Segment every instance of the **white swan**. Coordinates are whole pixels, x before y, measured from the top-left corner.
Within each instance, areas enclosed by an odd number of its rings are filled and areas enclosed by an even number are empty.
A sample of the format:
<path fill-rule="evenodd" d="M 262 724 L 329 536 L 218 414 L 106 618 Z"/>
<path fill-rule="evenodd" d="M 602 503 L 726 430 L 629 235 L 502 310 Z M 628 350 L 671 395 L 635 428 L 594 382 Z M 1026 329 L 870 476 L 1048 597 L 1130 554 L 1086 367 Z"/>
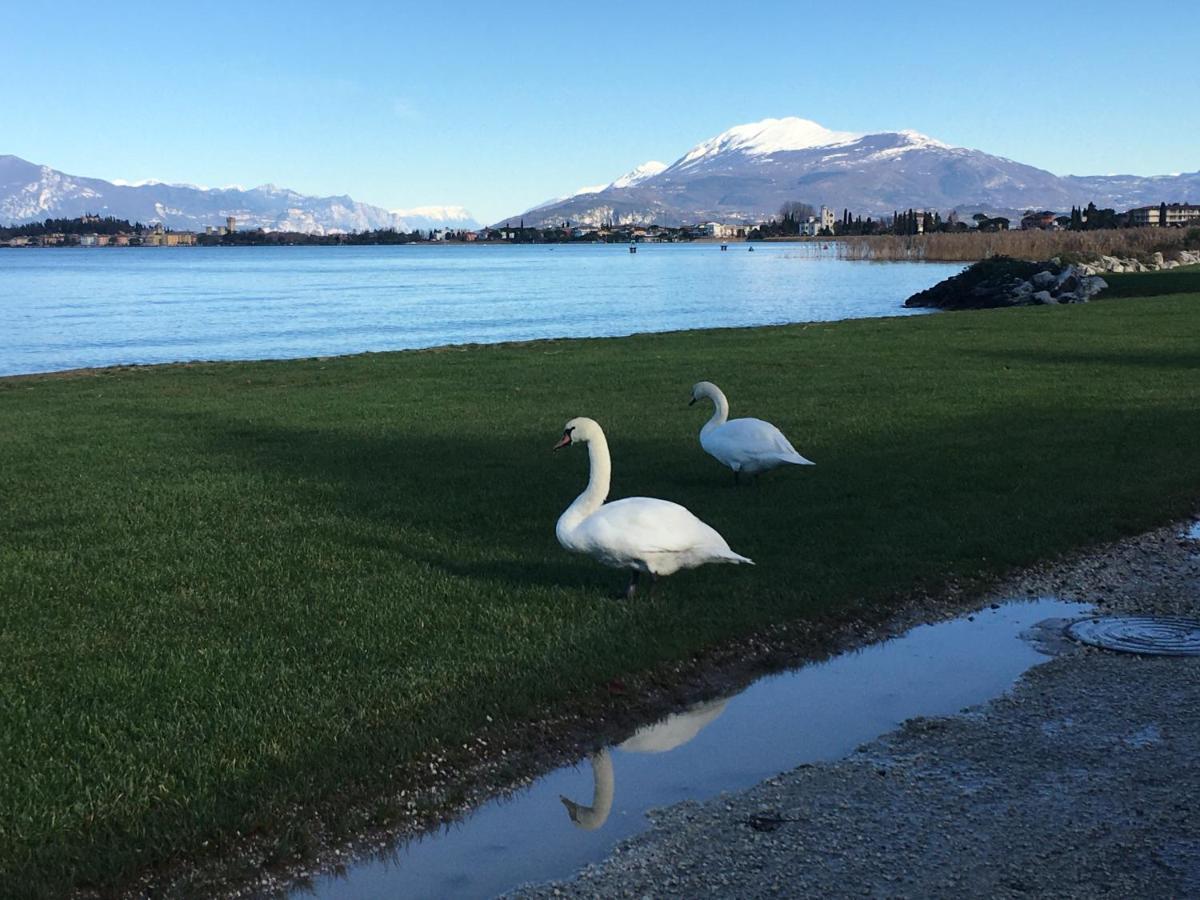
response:
<path fill-rule="evenodd" d="M 557 522 L 556 535 L 561 545 L 568 550 L 586 554 L 611 567 L 632 570 L 631 579 L 624 595 L 628 598 L 634 595 L 640 573 L 648 573 L 652 578 L 708 563 L 754 563 L 750 559 L 733 552 L 722 536 L 682 506 L 668 501 L 641 497 L 628 498 L 604 504 L 610 485 L 611 463 L 607 442 L 600 426 L 591 418 L 579 417 L 569 421 L 555 450 L 577 443 L 587 443 L 589 452 L 590 476 L 587 487 L 565 511 Z"/>
<path fill-rule="evenodd" d="M 725 710 L 729 697 L 700 703 L 680 713 L 673 714 L 654 724 L 640 728 L 633 736 L 617 746 L 618 750 L 640 753 L 664 753 L 686 744 Z M 573 824 L 584 830 L 594 830 L 602 826 L 610 814 L 614 797 L 615 783 L 612 759 L 607 749 L 602 749 L 590 755 L 594 784 L 592 805 L 586 807 L 560 794 L 560 798 Z"/>
<path fill-rule="evenodd" d="M 756 418 L 743 418 L 728 420 L 729 404 L 723 392 L 711 382 L 702 381 L 693 385 L 690 405 L 705 397 L 712 400 L 715 408 L 712 416 L 700 431 L 700 443 L 704 450 L 719 461 L 733 470 L 736 482 L 742 472 L 752 476 L 785 464 L 814 465 L 812 461 L 800 455 L 776 426 Z"/>

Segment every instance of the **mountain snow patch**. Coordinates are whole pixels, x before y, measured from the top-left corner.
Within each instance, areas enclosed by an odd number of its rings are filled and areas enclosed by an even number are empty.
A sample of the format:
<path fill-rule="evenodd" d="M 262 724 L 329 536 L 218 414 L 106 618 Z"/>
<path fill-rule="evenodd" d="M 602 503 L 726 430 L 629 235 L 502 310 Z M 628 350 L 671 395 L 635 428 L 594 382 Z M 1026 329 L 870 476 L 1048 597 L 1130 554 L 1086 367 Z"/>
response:
<path fill-rule="evenodd" d="M 658 161 L 652 160 L 638 166 L 629 172 L 610 183 L 607 188 L 627 188 L 641 183 L 657 175 L 666 169 L 667 165 Z"/>
<path fill-rule="evenodd" d="M 705 158 L 736 150 L 751 156 L 767 156 L 778 152 L 793 151 L 850 143 L 863 138 L 862 134 L 829 130 L 812 121 L 796 117 L 770 118 L 758 122 L 737 126 L 694 147 L 674 167 L 683 168 L 694 164 Z"/>

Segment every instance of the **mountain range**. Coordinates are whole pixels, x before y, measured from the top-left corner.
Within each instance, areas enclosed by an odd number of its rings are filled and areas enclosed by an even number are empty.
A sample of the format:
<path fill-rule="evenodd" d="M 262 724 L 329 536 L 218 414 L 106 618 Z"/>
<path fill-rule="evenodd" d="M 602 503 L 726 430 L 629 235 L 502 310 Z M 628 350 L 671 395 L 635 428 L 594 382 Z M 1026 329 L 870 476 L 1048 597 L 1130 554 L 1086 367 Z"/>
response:
<path fill-rule="evenodd" d="M 1011 216 L 1030 208 L 1062 211 L 1091 202 L 1120 210 L 1163 202 L 1200 201 L 1200 172 L 1155 176 L 1064 176 L 978 150 L 952 146 L 912 130 L 866 134 L 831 130 L 811 121 L 791 116 L 737 126 L 695 146 L 670 165 L 651 160 L 610 182 L 582 188 L 568 196 L 555 198 L 502 221 L 537 226 L 603 223 L 681 225 L 708 221 L 757 222 L 775 215 L 786 201 L 799 201 L 877 217 L 908 208 Z M 322 234 L 377 229 L 474 229 L 480 226 L 462 206 L 386 210 L 342 196 L 314 197 L 276 186 L 208 188 L 152 181 L 132 183 L 71 175 L 12 156 L 0 156 L 0 225 L 91 213 L 191 230 L 221 225 L 232 215 L 240 227 Z"/>
<path fill-rule="evenodd" d="M 312 197 L 269 184 L 247 190 L 240 187 L 206 188 L 193 185 L 166 184 L 154 181 L 131 183 L 71 175 L 9 155 L 0 155 L 0 224 L 20 224 L 52 218 L 72 218 L 91 213 L 150 224 L 159 223 L 177 230 L 203 230 L 205 226 L 223 226 L 228 215 L 236 218 L 238 227 L 322 234 L 392 228 L 406 232 L 416 229 L 473 229 L 480 226 L 464 208 L 434 206 L 389 210 L 355 201 L 348 196 Z"/>
<path fill-rule="evenodd" d="M 679 225 L 708 221 L 755 222 L 774 216 L 787 200 L 879 217 L 897 210 L 916 209 L 1012 215 L 1031 208 L 1061 211 L 1090 202 L 1120 210 L 1163 202 L 1200 201 L 1200 172 L 1148 177 L 1126 175 L 1064 176 L 978 150 L 955 147 L 912 130 L 867 134 L 833 131 L 811 121 L 794 117 L 773 119 L 737 126 L 692 148 L 672 164 L 648 163 L 615 181 L 539 205 L 522 213 L 526 225 L 545 226 L 568 222 L 594 225 L 603 223 Z"/>

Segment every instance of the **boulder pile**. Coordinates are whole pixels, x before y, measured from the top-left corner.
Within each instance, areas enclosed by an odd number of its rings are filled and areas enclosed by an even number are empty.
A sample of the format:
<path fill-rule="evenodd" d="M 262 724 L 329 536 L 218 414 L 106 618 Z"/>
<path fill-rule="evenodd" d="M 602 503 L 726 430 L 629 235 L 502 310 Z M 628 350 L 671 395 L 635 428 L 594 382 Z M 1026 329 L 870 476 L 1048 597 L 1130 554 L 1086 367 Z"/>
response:
<path fill-rule="evenodd" d="M 1057 259 L 1041 263 L 996 256 L 971 265 L 961 273 L 905 300 L 905 307 L 926 307 L 944 309 L 973 309 L 1085 302 L 1109 285 L 1094 272 L 1085 271 L 1082 266 L 1062 263 Z"/>
<path fill-rule="evenodd" d="M 1099 259 L 1079 264 L 1078 268 L 1086 275 L 1094 275 L 1105 273 L 1139 272 L 1171 269 L 1181 266 L 1200 264 L 1200 250 L 1177 250 L 1172 259 L 1164 259 L 1164 255 L 1160 252 L 1153 253 L 1148 260 L 1129 259 L 1103 255 Z"/>

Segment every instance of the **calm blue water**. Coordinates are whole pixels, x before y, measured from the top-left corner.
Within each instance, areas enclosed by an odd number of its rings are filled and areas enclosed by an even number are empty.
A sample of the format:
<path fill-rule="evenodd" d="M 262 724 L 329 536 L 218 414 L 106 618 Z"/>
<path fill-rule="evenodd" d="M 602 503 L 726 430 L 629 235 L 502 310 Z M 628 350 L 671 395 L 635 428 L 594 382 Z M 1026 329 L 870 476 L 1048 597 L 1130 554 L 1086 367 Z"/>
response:
<path fill-rule="evenodd" d="M 962 269 L 954 264 L 845 262 L 814 244 L 758 245 L 752 254 L 745 245 L 692 245 L 641 245 L 635 255 L 622 245 L 78 249 L 0 250 L 0 375 L 133 363 L 319 356 L 476 342 L 493 342 L 549 337 L 605 336 L 704 327 L 756 325 L 905 314 L 903 299 Z"/>

